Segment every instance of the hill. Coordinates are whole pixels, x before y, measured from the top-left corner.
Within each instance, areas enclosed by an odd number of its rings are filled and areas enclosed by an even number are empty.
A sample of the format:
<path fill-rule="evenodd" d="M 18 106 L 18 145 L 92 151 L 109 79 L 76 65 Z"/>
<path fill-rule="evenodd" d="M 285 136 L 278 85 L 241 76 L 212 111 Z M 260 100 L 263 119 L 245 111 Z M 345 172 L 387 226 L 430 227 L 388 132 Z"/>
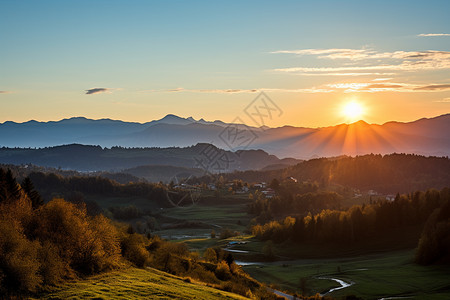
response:
<path fill-rule="evenodd" d="M 292 159 L 280 159 L 261 150 L 243 150 L 236 152 L 222 150 L 210 144 L 199 144 L 183 148 L 174 147 L 166 148 L 125 148 L 121 147 L 103 148 L 99 146 L 94 146 L 75 144 L 36 149 L 24 148 L 0 148 L 0 163 L 7 164 L 32 164 L 41 166 L 84 171 L 115 171 L 128 169 L 128 173 L 153 180 L 166 180 L 180 172 L 197 176 L 208 173 L 228 172 L 238 170 L 260 169 L 270 165 L 279 164 L 288 166 L 296 163 L 300 160 Z M 159 173 L 164 168 L 163 175 L 155 177 L 156 165 Z M 138 166 L 145 166 L 137 169 Z"/>
<path fill-rule="evenodd" d="M 283 180 L 292 176 L 300 182 L 306 181 L 318 183 L 322 186 L 337 185 L 359 189 L 366 192 L 370 190 L 386 194 L 399 192 L 406 193 L 415 190 L 425 190 L 431 188 L 440 189 L 446 187 L 450 181 L 450 159 L 446 157 L 428 157 L 410 154 L 396 154 L 380 155 L 369 154 L 355 157 L 324 158 L 307 160 L 283 169 L 237 172 L 222 175 L 228 180 L 240 179 L 249 182 L 269 182 L 273 179 Z"/>
<path fill-rule="evenodd" d="M 179 277 L 151 268 L 146 269 L 128 268 L 90 277 L 80 281 L 65 283 L 53 288 L 51 292 L 40 295 L 38 299 L 169 299 L 222 299 L 247 299 L 247 298 L 231 293 L 200 284 L 192 283 Z"/>

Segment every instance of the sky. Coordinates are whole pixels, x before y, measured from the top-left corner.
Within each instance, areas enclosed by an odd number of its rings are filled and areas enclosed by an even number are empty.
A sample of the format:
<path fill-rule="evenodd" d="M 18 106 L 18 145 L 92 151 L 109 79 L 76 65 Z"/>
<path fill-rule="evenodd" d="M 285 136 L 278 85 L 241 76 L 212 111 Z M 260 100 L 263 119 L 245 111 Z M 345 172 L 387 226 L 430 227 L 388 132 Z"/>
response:
<path fill-rule="evenodd" d="M 259 92 L 264 92 L 269 104 L 278 108 L 264 120 L 264 125 L 273 127 L 287 125 L 306 127 L 323 127 L 362 119 L 369 123 L 381 124 L 392 120 L 405 122 L 450 113 L 450 1 L 169 1 L 0 1 L 0 122 L 11 121 L 22 122 L 30 120 L 46 121 L 81 116 L 95 119 L 106 118 L 138 122 L 146 122 L 171 114 L 198 119 L 231 121 L 238 120 L 249 125 L 256 125 L 246 109 L 257 104 Z M 342 110 L 349 102 L 358 104 L 362 111 L 357 115 L 343 115 Z"/>

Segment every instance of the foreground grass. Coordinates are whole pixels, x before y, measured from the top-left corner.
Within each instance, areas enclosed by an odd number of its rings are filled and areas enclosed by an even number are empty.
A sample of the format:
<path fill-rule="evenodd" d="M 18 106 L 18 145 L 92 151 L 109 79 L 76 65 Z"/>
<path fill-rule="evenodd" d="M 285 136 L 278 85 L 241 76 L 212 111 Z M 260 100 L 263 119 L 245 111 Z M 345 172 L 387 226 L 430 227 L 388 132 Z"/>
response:
<path fill-rule="evenodd" d="M 339 285 L 334 281 L 317 278 L 320 277 L 335 278 L 354 283 L 351 287 L 332 292 L 329 296 L 338 298 L 347 295 L 355 295 L 367 299 L 379 299 L 383 297 L 408 297 L 408 299 L 450 299 L 450 269 L 446 266 L 420 266 L 413 263 L 414 250 L 401 251 L 339 259 L 319 259 L 299 260 L 284 262 L 279 262 L 256 265 L 244 266 L 244 270 L 257 280 L 277 284 L 280 288 L 295 291 L 300 291 L 300 278 L 306 278 L 306 286 L 310 294 L 321 293 Z"/>
<path fill-rule="evenodd" d="M 52 291 L 43 295 L 39 295 L 38 299 L 145 299 L 247 299 L 247 298 L 199 284 L 186 282 L 183 278 L 177 277 L 155 269 L 148 269 L 128 268 L 90 277 L 86 279 L 78 281 L 65 283 L 59 286 Z"/>

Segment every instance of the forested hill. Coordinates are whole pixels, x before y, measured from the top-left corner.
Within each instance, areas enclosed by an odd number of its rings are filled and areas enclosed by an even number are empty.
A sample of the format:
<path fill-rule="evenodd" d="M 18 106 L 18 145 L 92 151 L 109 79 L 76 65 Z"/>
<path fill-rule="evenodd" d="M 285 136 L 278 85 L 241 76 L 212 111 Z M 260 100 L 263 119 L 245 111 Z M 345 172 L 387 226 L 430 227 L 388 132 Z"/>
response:
<path fill-rule="evenodd" d="M 373 190 L 383 193 L 403 193 L 418 190 L 425 190 L 429 188 L 442 189 L 450 184 L 450 161 L 448 157 L 428 157 L 417 155 L 403 154 L 377 155 L 371 154 L 362 156 L 351 157 L 311 159 L 281 170 L 235 172 L 226 176 L 227 179 L 240 179 L 251 182 L 263 181 L 268 182 L 274 178 L 281 180 L 291 176 L 300 181 L 317 181 L 320 185 L 337 184 L 363 190 Z"/>
<path fill-rule="evenodd" d="M 31 164 L 48 167 L 60 168 L 81 171 L 96 171 L 111 170 L 115 171 L 147 165 L 169 166 L 195 168 L 213 173 L 218 172 L 227 172 L 239 170 L 259 169 L 273 165 L 289 166 L 300 161 L 295 159 L 280 159 L 261 150 L 241 150 L 234 152 L 223 150 L 206 143 L 199 143 L 193 146 L 181 148 L 177 147 L 161 148 L 127 148 L 121 147 L 103 148 L 99 146 L 93 146 L 77 144 L 66 145 L 34 149 L 30 148 L 0 148 L 0 163 L 7 164 Z"/>

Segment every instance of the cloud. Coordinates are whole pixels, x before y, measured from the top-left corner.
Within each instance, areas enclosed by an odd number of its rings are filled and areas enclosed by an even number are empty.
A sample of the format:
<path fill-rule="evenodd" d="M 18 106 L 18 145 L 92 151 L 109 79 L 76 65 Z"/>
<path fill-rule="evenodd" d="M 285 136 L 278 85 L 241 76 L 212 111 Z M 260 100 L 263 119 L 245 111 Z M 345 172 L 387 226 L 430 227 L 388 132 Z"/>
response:
<path fill-rule="evenodd" d="M 179 88 L 170 89 L 150 90 L 145 90 L 141 92 L 161 92 L 172 93 L 183 92 L 202 93 L 214 93 L 227 94 L 248 93 L 254 93 L 258 91 L 257 89 L 187 89 L 179 87 Z"/>
<path fill-rule="evenodd" d="M 285 53 L 299 55 L 316 55 L 318 59 L 322 59 L 359 61 L 359 65 L 331 67 L 297 67 L 279 68 L 272 70 L 276 72 L 289 73 L 299 75 L 319 76 L 342 75 L 351 76 L 374 75 L 381 75 L 383 72 L 386 76 L 388 72 L 415 71 L 428 70 L 450 69 L 450 51 L 437 51 L 433 50 L 421 51 L 407 51 L 379 52 L 368 49 L 304 49 L 302 50 L 282 50 L 271 52 L 276 54 Z"/>
<path fill-rule="evenodd" d="M 360 71 L 383 70 L 390 70 L 398 68 L 398 66 L 388 65 L 379 65 L 375 66 L 364 66 L 360 67 L 356 66 L 346 67 L 299 67 L 281 68 L 273 70 L 277 72 L 294 73 L 321 73 L 322 75 L 327 74 L 335 74 L 335 72 L 341 72 L 354 71 L 350 74 L 359 74 L 355 71 Z M 362 73 L 365 74 L 381 74 L 377 73 L 369 72 L 371 73 Z"/>
<path fill-rule="evenodd" d="M 420 34 L 416 36 L 421 37 L 437 37 L 446 36 L 450 36 L 450 34 L 446 33 L 430 33 L 428 34 Z"/>
<path fill-rule="evenodd" d="M 434 102 L 441 103 L 450 103 L 450 98 L 445 98 L 443 99 L 434 101 Z"/>
<path fill-rule="evenodd" d="M 9 94 L 13 92 L 10 91 L 4 91 L 0 90 L 0 94 Z"/>
<path fill-rule="evenodd" d="M 179 92 L 205 93 L 226 94 L 252 93 L 256 93 L 261 91 L 270 92 L 275 92 L 298 93 L 324 93 L 333 92 L 333 90 L 318 88 L 293 89 L 270 88 L 250 89 L 194 89 L 176 88 L 174 89 L 152 90 L 146 90 L 141 92 L 164 92 L 168 93 Z"/>
<path fill-rule="evenodd" d="M 366 58 L 370 52 L 364 49 L 344 49 L 334 48 L 332 49 L 313 49 L 291 50 L 280 50 L 271 52 L 269 53 L 276 54 L 285 54 L 308 55 L 317 55 L 321 58 L 330 58 L 334 59 L 341 58 L 345 58 L 354 60 L 359 59 Z"/>
<path fill-rule="evenodd" d="M 348 76 L 382 76 L 395 75 L 395 73 L 391 72 L 382 72 L 384 73 L 376 72 L 327 72 L 310 73 L 306 72 L 304 73 L 295 73 L 295 75 L 314 76 L 343 76 L 341 77 Z M 277 69 L 273 71 L 284 72 L 288 72 L 290 71 L 285 71 L 282 69 Z"/>
<path fill-rule="evenodd" d="M 384 83 L 372 83 L 359 82 L 355 83 L 342 83 L 328 84 L 327 86 L 331 88 L 338 89 L 343 89 L 345 93 L 354 92 L 382 92 L 386 91 L 395 92 L 430 92 L 439 91 L 450 90 L 450 84 L 437 84 L 423 85 L 419 85 L 404 83 L 392 83 L 388 82 Z"/>
<path fill-rule="evenodd" d="M 429 85 L 420 87 L 415 89 L 416 90 L 430 91 L 441 90 L 446 90 L 450 89 L 450 84 L 436 84 L 432 85 Z"/>
<path fill-rule="evenodd" d="M 342 90 L 346 93 L 355 92 L 383 92 L 387 91 L 394 92 L 432 92 L 450 90 L 450 84 L 414 84 L 390 82 L 383 82 L 393 78 L 377 78 L 369 82 L 351 82 L 327 84 L 322 86 L 306 88 L 291 89 L 281 88 L 270 88 L 248 89 L 188 89 L 180 87 L 172 89 L 148 90 L 139 91 L 142 93 L 179 93 L 183 92 L 192 93 L 230 94 L 251 93 L 257 93 L 262 91 L 276 93 L 303 93 L 307 94 L 312 93 L 328 93 L 337 92 Z"/>
<path fill-rule="evenodd" d="M 118 89 L 104 88 L 92 88 L 84 91 L 86 92 L 85 94 L 89 95 L 93 94 L 106 93 L 112 93 L 113 90 L 117 90 Z"/>
<path fill-rule="evenodd" d="M 385 81 L 393 79 L 394 78 L 376 78 L 371 81 Z"/>

